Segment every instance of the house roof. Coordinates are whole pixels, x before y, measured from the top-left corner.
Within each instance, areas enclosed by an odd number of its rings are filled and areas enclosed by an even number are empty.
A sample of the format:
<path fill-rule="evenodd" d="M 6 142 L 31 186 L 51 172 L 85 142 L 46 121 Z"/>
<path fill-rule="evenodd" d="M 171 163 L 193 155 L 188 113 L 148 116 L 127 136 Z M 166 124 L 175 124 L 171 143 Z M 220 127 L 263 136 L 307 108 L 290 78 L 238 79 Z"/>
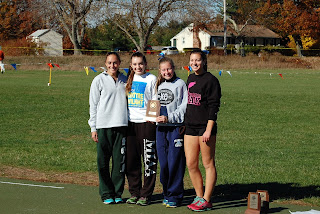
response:
<path fill-rule="evenodd" d="M 29 35 L 29 37 L 40 37 L 50 31 L 52 30 L 50 29 L 42 29 L 38 30 Z M 56 32 L 54 33 L 56 33 L 62 36 L 62 35 Z"/>
<path fill-rule="evenodd" d="M 259 38 L 281 38 L 279 35 L 264 26 L 260 25 L 246 25 L 243 29 L 238 36 L 250 37 Z M 224 30 L 223 25 L 222 25 L 213 24 L 209 25 L 207 29 L 203 30 L 207 33 L 212 36 L 223 36 L 224 34 Z M 227 36 L 229 37 L 233 36 L 237 36 L 237 32 L 229 25 L 227 27 Z M 242 25 L 238 25 L 238 28 L 240 29 L 244 26 Z"/>
<path fill-rule="evenodd" d="M 280 38 L 280 36 L 271 30 L 265 27 L 266 26 L 258 25 L 246 25 L 242 31 L 241 31 L 240 35 L 246 36 L 247 37 L 251 37 L 272 38 Z"/>

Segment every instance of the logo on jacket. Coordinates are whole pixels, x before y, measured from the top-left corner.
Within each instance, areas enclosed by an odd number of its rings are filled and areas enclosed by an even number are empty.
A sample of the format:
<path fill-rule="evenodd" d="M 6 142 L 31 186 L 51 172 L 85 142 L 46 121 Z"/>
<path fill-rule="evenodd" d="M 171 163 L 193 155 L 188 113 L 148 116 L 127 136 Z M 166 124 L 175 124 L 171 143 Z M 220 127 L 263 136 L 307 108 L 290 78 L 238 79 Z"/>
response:
<path fill-rule="evenodd" d="M 143 82 L 138 82 L 134 81 L 132 84 L 132 88 L 130 93 L 128 95 L 128 105 L 129 107 L 138 108 L 144 108 L 144 95 L 147 83 Z"/>
<path fill-rule="evenodd" d="M 188 100 L 188 104 L 199 106 L 201 105 L 200 100 L 201 102 L 201 94 L 195 93 L 191 93 L 189 90 L 189 89 L 195 85 L 196 85 L 196 82 L 190 82 L 188 86 Z"/>
<path fill-rule="evenodd" d="M 159 100 L 161 105 L 167 105 L 174 101 L 174 95 L 172 91 L 168 89 L 161 89 L 160 91 L 159 89 L 158 96 L 158 100 Z"/>

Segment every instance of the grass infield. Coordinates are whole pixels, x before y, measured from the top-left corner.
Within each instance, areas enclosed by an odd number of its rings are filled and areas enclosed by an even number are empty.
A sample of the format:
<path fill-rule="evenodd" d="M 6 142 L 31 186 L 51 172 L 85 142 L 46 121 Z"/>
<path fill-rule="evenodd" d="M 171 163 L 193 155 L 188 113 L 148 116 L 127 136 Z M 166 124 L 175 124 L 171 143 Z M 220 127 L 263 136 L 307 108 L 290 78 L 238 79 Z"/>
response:
<path fill-rule="evenodd" d="M 211 71 L 220 81 L 223 95 L 218 120 L 218 131 L 216 157 L 216 162 L 218 173 L 218 180 L 213 199 L 217 201 L 227 199 L 241 200 L 245 198 L 249 192 L 259 189 L 265 189 L 269 191 L 271 200 L 320 206 L 320 161 L 319 157 L 320 143 L 319 103 L 320 81 L 320 71 L 316 70 L 242 70 L 240 71 L 231 71 L 232 77 L 224 71 L 220 77 L 218 71 Z M 0 74 L 0 131 L 0 166 L 17 167 L 37 170 L 41 172 L 66 173 L 78 173 L 89 172 L 96 173 L 96 148 L 90 137 L 90 131 L 87 121 L 89 117 L 89 106 L 88 102 L 89 88 L 92 80 L 98 73 L 90 72 L 88 76 L 82 71 L 60 71 L 55 68 L 52 72 L 52 85 L 48 88 L 49 71 L 9 70 L 4 74 Z M 185 189 L 193 189 L 190 180 L 186 171 Z M 178 70 L 177 75 L 186 81 L 187 76 L 185 71 Z M 284 80 L 277 74 L 282 73 Z"/>

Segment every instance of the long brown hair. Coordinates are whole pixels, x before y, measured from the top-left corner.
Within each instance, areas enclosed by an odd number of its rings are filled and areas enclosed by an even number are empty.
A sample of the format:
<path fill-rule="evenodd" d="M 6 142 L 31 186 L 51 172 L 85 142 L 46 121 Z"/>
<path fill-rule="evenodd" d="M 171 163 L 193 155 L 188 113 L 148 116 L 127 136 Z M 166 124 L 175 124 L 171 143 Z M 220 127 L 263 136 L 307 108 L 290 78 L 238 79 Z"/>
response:
<path fill-rule="evenodd" d="M 131 92 L 132 84 L 135 72 L 133 70 L 131 66 L 129 66 L 128 78 L 126 88 L 126 92 L 127 94 Z M 132 62 L 132 58 L 134 57 L 138 57 L 142 58 L 144 63 L 147 64 L 147 61 L 145 55 L 140 52 L 137 52 L 133 53 L 130 59 L 131 63 Z"/>
<path fill-rule="evenodd" d="M 161 83 L 165 81 L 166 80 L 162 77 L 160 69 L 160 64 L 167 62 L 169 62 L 174 72 L 174 76 L 176 76 L 175 73 L 175 67 L 174 63 L 172 59 L 167 57 L 164 57 L 160 59 L 159 62 L 159 68 L 158 75 L 155 87 L 155 92 L 157 92 L 158 88 Z"/>

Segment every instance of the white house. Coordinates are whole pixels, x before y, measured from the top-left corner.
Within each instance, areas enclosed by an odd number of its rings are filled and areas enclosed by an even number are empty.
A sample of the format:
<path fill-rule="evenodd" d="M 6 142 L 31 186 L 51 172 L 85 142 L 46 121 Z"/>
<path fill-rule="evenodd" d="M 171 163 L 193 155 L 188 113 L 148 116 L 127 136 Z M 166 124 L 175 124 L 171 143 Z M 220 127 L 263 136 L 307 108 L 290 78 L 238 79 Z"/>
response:
<path fill-rule="evenodd" d="M 259 46 L 274 45 L 280 45 L 280 36 L 274 32 L 267 28 L 261 25 L 247 25 L 238 33 L 232 28 L 228 25 L 227 32 L 227 44 L 240 44 L 242 38 L 246 46 L 247 45 Z M 199 38 L 201 42 L 201 47 L 202 51 L 208 47 L 223 47 L 224 35 L 223 26 L 212 24 L 208 26 L 208 28 L 199 30 Z M 171 45 L 177 47 L 178 51 L 183 51 L 184 48 L 196 48 L 195 35 L 195 31 L 193 30 L 194 24 L 192 23 L 185 28 L 170 40 L 171 41 Z M 239 25 L 239 30 L 243 27 Z"/>
<path fill-rule="evenodd" d="M 42 30 L 38 30 L 28 36 L 27 38 L 29 38 L 34 42 L 40 46 L 42 43 L 44 50 L 44 55 L 51 56 L 63 56 L 63 35 L 60 34 L 50 29 L 40 29 Z"/>

